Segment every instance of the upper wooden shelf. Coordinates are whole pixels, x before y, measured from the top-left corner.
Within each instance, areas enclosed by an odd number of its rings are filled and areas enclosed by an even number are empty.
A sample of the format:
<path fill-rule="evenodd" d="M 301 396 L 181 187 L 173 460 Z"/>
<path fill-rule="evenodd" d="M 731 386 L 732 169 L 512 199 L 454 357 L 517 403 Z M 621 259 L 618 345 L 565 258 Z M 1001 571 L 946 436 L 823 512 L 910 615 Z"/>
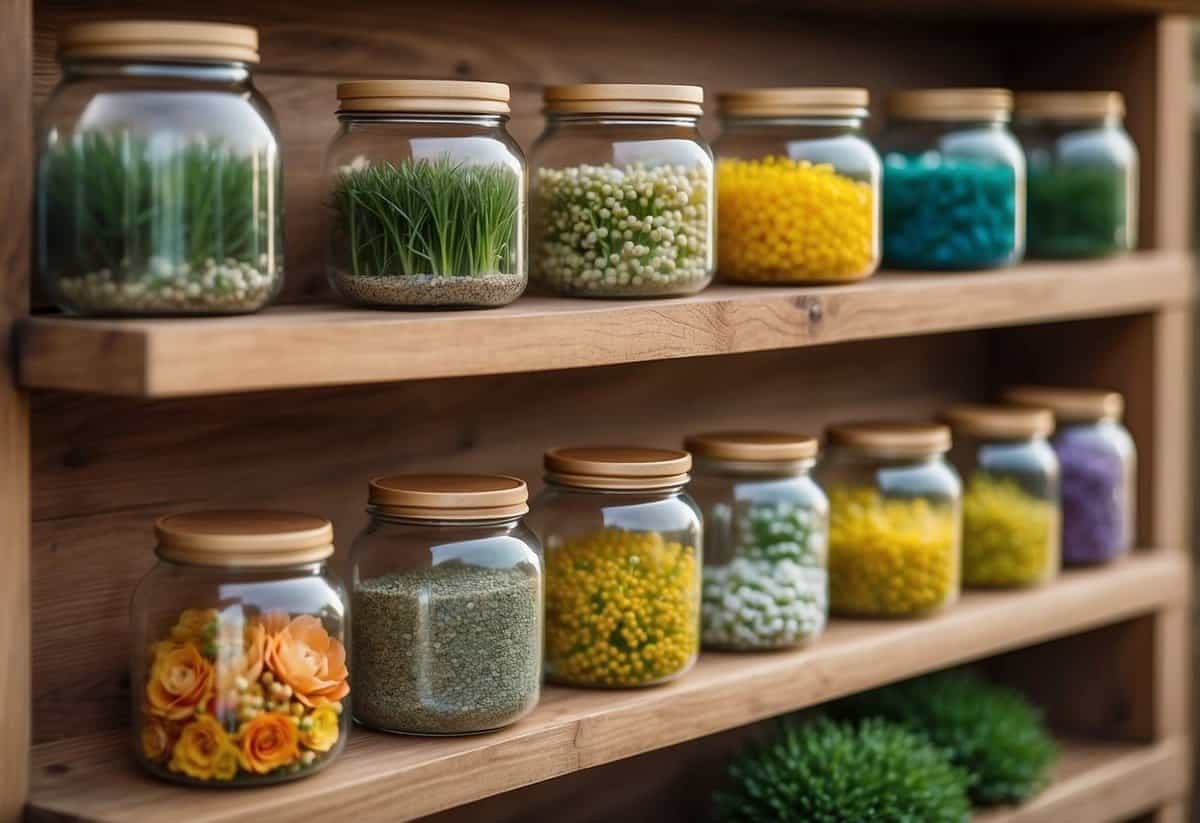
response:
<path fill-rule="evenodd" d="M 470 311 L 378 311 L 326 305 L 278 307 L 256 315 L 229 318 L 112 320 L 41 316 L 28 319 L 19 330 L 20 378 L 25 387 L 148 397 L 168 397 L 548 370 L 799 347 L 846 341 L 1134 313 L 1190 300 L 1192 259 L 1185 254 L 1153 252 L 1099 262 L 1026 264 L 1013 269 L 979 273 L 883 273 L 856 285 L 804 288 L 715 286 L 694 297 L 664 300 L 624 301 L 569 300 L 531 295 L 501 309 Z"/>
<path fill-rule="evenodd" d="M 833 621 L 824 637 L 810 649 L 774 654 L 705 654 L 694 670 L 673 684 L 657 688 L 621 691 L 546 689 L 541 704 L 530 717 L 508 729 L 489 735 L 437 739 L 403 738 L 355 729 L 345 754 L 325 772 L 294 784 L 242 792 L 204 792 L 174 787 L 144 775 L 130 760 L 126 733 L 102 734 L 35 746 L 30 808 L 45 819 L 121 821 L 221 821 L 341 819 L 412 819 L 498 793 L 754 722 L 892 681 L 1186 603 L 1190 569 L 1183 551 L 1146 551 L 1108 567 L 1068 572 L 1052 585 L 1026 592 L 971 592 L 942 616 L 916 621 Z M 1172 791 L 1183 791 L 1185 754 L 1164 744 L 1107 751 L 1065 760 L 1059 777 L 1075 786 L 1047 796 L 1029 817 L 1024 810 L 1003 812 L 988 821 L 1033 821 L 1110 819 L 1060 813 L 1087 800 L 1097 787 L 1136 793 L 1149 787 L 1116 785 L 1137 772 L 1143 783 L 1170 761 Z"/>

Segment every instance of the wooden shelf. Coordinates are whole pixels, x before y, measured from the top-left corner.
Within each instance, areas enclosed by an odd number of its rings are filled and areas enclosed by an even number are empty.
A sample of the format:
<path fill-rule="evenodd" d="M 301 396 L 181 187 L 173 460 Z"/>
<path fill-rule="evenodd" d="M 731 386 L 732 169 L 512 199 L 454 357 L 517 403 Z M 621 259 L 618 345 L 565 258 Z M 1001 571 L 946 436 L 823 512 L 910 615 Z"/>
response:
<path fill-rule="evenodd" d="M 1192 297 L 1191 258 L 1185 254 L 1157 252 L 1087 263 L 1032 263 L 996 272 L 931 274 L 883 273 L 860 284 L 837 287 L 797 288 L 716 286 L 692 298 L 642 301 L 600 301 L 529 297 L 502 309 L 465 312 L 385 312 L 326 305 L 281 307 L 246 317 L 179 320 L 86 320 L 55 316 L 34 317 L 20 324 L 20 381 L 29 388 L 150 397 L 183 396 L 547 370 L 798 347 L 848 341 L 1136 313 L 1185 303 Z"/>
<path fill-rule="evenodd" d="M 1131 817 L 1151 810 L 1184 794 L 1188 783 L 1188 761 L 1186 740 L 1168 739 L 1155 745 L 1140 745 L 1071 741 L 1060 741 L 1060 756 L 1053 783 L 1037 796 L 1020 807 L 998 809 L 973 816 L 973 823 L 1060 823 L 1064 821 L 1086 821 L 1090 823 L 1122 823 Z"/>
<path fill-rule="evenodd" d="M 306 781 L 248 792 L 197 792 L 174 787 L 144 776 L 127 756 L 125 734 L 96 735 L 35 746 L 31 802 L 33 811 L 73 819 L 115 821 L 158 821 L 182 815 L 193 821 L 313 819 L 353 809 L 357 816 L 410 819 L 526 785 L 743 725 L 911 676 L 1186 603 L 1190 568 L 1183 551 L 1144 551 L 1109 567 L 1068 572 L 1050 586 L 1027 592 L 970 592 L 946 614 L 919 622 L 834 621 L 823 639 L 809 650 L 769 655 L 706 654 L 690 675 L 662 688 L 622 691 L 547 689 L 536 712 L 516 726 L 491 735 L 440 739 L 397 738 L 356 729 L 342 758 L 328 770 Z M 1096 780 L 1110 780 L 1108 770 L 1150 768 L 1140 755 L 1127 762 L 1125 750 L 1100 757 L 1095 765 Z M 1091 790 L 1066 791 L 1060 804 L 1086 800 Z M 1067 783 L 1085 779 L 1068 768 Z"/>

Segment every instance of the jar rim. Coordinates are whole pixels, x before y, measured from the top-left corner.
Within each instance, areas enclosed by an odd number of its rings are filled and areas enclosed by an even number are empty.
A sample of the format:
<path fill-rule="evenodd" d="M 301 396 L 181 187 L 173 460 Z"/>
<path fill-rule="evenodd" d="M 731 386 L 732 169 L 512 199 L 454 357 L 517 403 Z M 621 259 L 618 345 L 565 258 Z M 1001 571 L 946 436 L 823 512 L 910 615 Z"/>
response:
<path fill-rule="evenodd" d="M 264 510 L 211 510 L 170 514 L 160 517 L 155 524 L 158 556 L 165 560 L 190 565 L 266 568 L 322 561 L 334 553 L 332 523 L 326 518 L 295 512 Z"/>
<path fill-rule="evenodd" d="M 81 58 L 155 58 L 165 60 L 216 60 L 257 64 L 260 59 L 258 48 L 258 32 L 256 28 L 238 24 L 191 21 L 144 20 L 116 20 L 78 23 L 68 26 L 59 37 L 58 54 L 60 61 Z"/>

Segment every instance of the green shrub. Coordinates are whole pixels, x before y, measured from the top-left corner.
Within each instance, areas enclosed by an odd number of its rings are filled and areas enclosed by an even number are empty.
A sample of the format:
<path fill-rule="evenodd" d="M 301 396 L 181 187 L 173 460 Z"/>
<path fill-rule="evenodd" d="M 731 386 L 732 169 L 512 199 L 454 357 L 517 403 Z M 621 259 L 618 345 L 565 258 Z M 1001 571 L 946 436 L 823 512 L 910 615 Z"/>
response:
<path fill-rule="evenodd" d="M 944 749 L 951 761 L 971 775 L 970 797 L 977 806 L 1024 801 L 1046 785 L 1056 754 L 1055 744 L 1044 728 L 1040 713 L 1019 692 L 987 682 L 971 672 L 959 670 L 936 673 L 849 698 L 833 707 L 836 715 L 849 718 L 881 717 L 926 735 L 932 742 Z"/>
<path fill-rule="evenodd" d="M 731 786 L 714 797 L 716 818 L 723 823 L 865 823 L 962 823 L 968 819 L 967 775 L 948 763 L 943 754 L 923 737 L 894 724 L 872 718 L 856 724 L 819 718 L 811 722 L 784 721 L 775 740 L 748 750 L 733 760 L 729 772 Z"/>

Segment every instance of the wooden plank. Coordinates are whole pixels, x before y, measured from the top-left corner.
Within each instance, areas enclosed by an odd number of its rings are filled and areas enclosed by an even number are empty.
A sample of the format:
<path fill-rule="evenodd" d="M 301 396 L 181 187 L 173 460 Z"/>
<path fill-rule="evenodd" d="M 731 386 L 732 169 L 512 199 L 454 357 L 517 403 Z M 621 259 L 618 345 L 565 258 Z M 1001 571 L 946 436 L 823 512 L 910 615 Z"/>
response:
<path fill-rule="evenodd" d="M 433 740 L 405 739 L 356 730 L 341 760 L 312 779 L 248 793 L 196 793 L 144 777 L 121 751 L 127 743 L 123 734 L 104 734 L 36 747 L 32 807 L 72 819 L 158 821 L 169 815 L 199 821 L 311 819 L 314 815 L 352 814 L 359 819 L 411 819 L 497 793 L 729 729 L 888 682 L 1184 603 L 1189 565 L 1179 551 L 1147 552 L 1105 568 L 1069 572 L 1052 585 L 1027 592 L 969 592 L 953 610 L 921 621 L 834 621 L 825 636 L 811 649 L 768 655 L 706 654 L 688 676 L 661 688 L 627 691 L 547 689 L 541 704 L 527 720 L 493 735 Z"/>
<path fill-rule="evenodd" d="M 1194 246 L 1191 212 L 1193 205 L 1193 126 L 1190 102 L 1192 98 L 1192 21 L 1185 17 L 1164 17 L 1156 20 L 1154 92 L 1155 131 L 1151 166 L 1142 173 L 1152 175 L 1154 247 L 1162 249 L 1188 249 Z"/>
<path fill-rule="evenodd" d="M 5 78 L 0 90 L 0 208 L 0 293 L 0 461 L 5 467 L 0 482 L 0 660 L 6 661 L 0 669 L 0 740 L 5 740 L 6 754 L 0 758 L 0 822 L 18 819 L 29 787 L 28 753 L 31 735 L 30 447 L 27 395 L 16 384 L 13 324 L 28 313 L 30 236 L 27 229 L 32 201 L 33 131 L 31 98 L 32 12 L 30 0 L 0 0 L 0 77 Z"/>
<path fill-rule="evenodd" d="M 151 397 L 164 397 L 535 371 L 799 347 L 837 342 L 1128 313 L 1184 304 L 1192 295 L 1189 257 L 1173 253 L 1143 253 L 1107 261 L 1083 264 L 1033 263 L 1003 272 L 948 274 L 884 273 L 862 283 L 841 287 L 789 288 L 713 287 L 694 297 L 671 300 L 587 301 L 528 296 L 508 307 L 486 311 L 393 313 L 327 306 L 279 308 L 246 317 L 181 320 L 80 320 L 56 317 L 33 317 L 21 328 L 21 380 L 28 387 Z"/>

